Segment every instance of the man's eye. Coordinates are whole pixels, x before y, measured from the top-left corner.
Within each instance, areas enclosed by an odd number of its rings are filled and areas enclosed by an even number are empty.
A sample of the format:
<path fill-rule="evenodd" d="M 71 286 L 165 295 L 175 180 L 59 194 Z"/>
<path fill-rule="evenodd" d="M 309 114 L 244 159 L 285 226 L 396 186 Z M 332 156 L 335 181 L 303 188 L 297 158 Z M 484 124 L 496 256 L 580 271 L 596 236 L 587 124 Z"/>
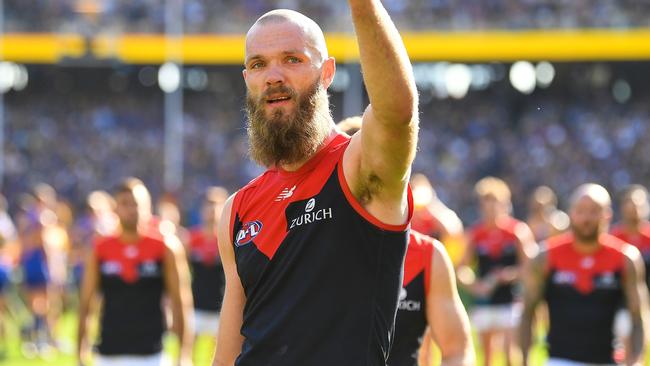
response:
<path fill-rule="evenodd" d="M 292 57 L 288 57 L 287 60 L 290 63 L 299 63 L 302 61 L 299 58 L 291 56 Z"/>
<path fill-rule="evenodd" d="M 263 62 L 256 62 L 250 65 L 251 70 L 252 69 L 258 69 L 260 68 L 264 65 Z"/>

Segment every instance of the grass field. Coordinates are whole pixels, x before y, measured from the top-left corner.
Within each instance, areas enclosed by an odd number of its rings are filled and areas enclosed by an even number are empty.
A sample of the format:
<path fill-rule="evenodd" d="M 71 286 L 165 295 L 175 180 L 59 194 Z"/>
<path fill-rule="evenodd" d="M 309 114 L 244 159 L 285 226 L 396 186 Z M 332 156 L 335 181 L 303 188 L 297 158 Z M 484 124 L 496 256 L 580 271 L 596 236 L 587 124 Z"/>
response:
<path fill-rule="evenodd" d="M 77 365 L 76 358 L 74 354 L 75 336 L 77 324 L 76 314 L 69 312 L 64 315 L 57 326 L 56 333 L 63 350 L 52 354 L 46 357 L 39 357 L 32 359 L 25 358 L 22 354 L 19 336 L 19 329 L 15 323 L 9 322 L 6 359 L 0 360 L 0 365 L 5 366 L 39 366 L 43 365 L 60 366 L 73 366 Z M 209 366 L 210 360 L 214 349 L 214 345 L 211 339 L 205 337 L 199 339 L 195 346 L 195 356 L 194 358 L 196 366 Z M 538 344 L 532 352 L 532 359 L 531 366 L 542 366 L 546 358 L 546 353 L 543 347 Z M 172 354 L 176 351 L 175 340 L 170 337 L 165 343 L 166 350 Z M 502 357 L 498 357 L 495 366 L 499 366 L 506 365 Z M 479 366 L 481 363 L 482 353 L 479 348 L 477 355 L 479 362 Z M 650 357 L 645 364 L 650 366 Z"/>

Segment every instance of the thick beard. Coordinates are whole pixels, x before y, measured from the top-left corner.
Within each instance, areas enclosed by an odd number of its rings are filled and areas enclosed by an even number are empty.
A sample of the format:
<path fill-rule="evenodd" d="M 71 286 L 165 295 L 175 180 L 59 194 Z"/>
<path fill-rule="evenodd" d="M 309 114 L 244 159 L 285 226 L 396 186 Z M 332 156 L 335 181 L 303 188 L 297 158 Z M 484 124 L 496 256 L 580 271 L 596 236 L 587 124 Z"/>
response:
<path fill-rule="evenodd" d="M 592 231 L 588 233 L 584 233 L 584 230 L 581 230 L 581 228 L 576 227 L 572 225 L 572 231 L 576 240 L 580 242 L 585 243 L 595 243 L 597 242 L 600 235 L 600 231 L 599 227 L 597 227 Z"/>
<path fill-rule="evenodd" d="M 284 86 L 267 90 L 257 101 L 248 93 L 246 99 L 246 112 L 248 117 L 247 128 L 249 143 L 249 156 L 259 164 L 268 167 L 284 164 L 291 164 L 304 161 L 313 155 L 318 149 L 330 132 L 332 118 L 330 114 L 328 98 L 319 78 L 303 95 L 299 96 L 292 90 Z M 267 118 L 264 108 L 266 103 L 264 96 L 275 93 L 282 93 L 289 94 L 292 100 L 298 100 L 297 109 L 293 115 L 287 115 L 280 109 L 275 110 L 271 119 Z"/>

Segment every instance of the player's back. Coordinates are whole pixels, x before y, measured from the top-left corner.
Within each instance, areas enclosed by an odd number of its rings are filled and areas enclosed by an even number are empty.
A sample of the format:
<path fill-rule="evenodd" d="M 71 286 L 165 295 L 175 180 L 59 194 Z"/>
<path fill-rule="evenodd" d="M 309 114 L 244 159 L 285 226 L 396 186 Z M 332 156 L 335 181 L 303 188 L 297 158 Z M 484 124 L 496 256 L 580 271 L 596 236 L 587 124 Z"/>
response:
<path fill-rule="evenodd" d="M 349 139 L 338 136 L 296 172 L 270 170 L 237 193 L 234 200 L 231 221 L 236 264 L 246 297 L 241 331 L 245 338 L 241 354 L 235 363 L 240 366 L 279 365 L 341 366 L 384 365 L 390 348 L 401 280 L 401 268 L 407 244 L 406 225 L 395 226 L 382 224 L 368 214 L 351 194 L 344 177 L 341 160 Z"/>

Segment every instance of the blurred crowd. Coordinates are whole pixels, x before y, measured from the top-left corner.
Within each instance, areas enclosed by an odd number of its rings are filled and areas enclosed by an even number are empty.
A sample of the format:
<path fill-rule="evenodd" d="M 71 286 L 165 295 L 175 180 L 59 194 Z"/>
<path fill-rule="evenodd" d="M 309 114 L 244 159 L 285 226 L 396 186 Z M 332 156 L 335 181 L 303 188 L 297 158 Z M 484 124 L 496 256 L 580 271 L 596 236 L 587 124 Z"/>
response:
<path fill-rule="evenodd" d="M 82 208 L 87 194 L 96 189 L 108 190 L 125 176 L 141 177 L 155 196 L 170 196 L 180 205 L 185 219 L 192 222 L 202 192 L 211 185 L 220 185 L 234 191 L 261 172 L 261 168 L 248 160 L 244 114 L 242 110 L 244 87 L 239 74 L 228 70 L 220 73 L 219 90 L 186 93 L 184 100 L 184 186 L 175 192 L 165 192 L 163 187 L 164 135 L 163 94 L 158 90 L 133 88 L 127 92 L 115 92 L 100 88 L 59 89 L 54 93 L 46 85 L 57 85 L 57 77 L 43 79 L 44 89 L 37 86 L 6 97 L 6 131 L 4 192 L 13 211 L 18 205 L 16 197 L 40 182 L 49 183 L 76 209 Z M 563 200 L 579 184 L 586 181 L 600 182 L 615 195 L 630 183 L 650 181 L 650 151 L 650 118 L 647 112 L 647 97 L 642 91 L 628 102 L 619 104 L 612 96 L 609 87 L 592 88 L 581 96 L 579 90 L 589 86 L 577 84 L 573 92 L 560 87 L 525 97 L 506 85 L 499 84 L 484 92 L 473 92 L 461 100 L 426 98 L 427 91 L 422 91 L 420 142 L 414 170 L 429 176 L 440 197 L 468 223 L 478 216 L 470 193 L 474 183 L 486 175 L 500 176 L 512 187 L 515 213 L 523 212 L 525 199 L 535 187 L 542 184 L 551 186 Z M 331 92 L 334 119 L 342 119 L 343 93 Z M 87 77 L 90 87 L 102 81 Z"/>
<path fill-rule="evenodd" d="M 450 30 L 556 28 L 625 28 L 650 26 L 650 1 L 646 0 L 486 0 L 482 1 L 462 0 L 385 0 L 385 5 L 401 30 Z M 5 31 L 26 32 L 106 32 L 110 33 L 137 32 L 163 32 L 165 19 L 164 0 L 61 0 L 53 1 L 31 0 L 5 0 Z M 276 8 L 286 8 L 298 10 L 318 20 L 326 31 L 337 32 L 352 31 L 346 2 L 319 0 L 247 0 L 243 1 L 227 0 L 210 1 L 202 0 L 183 0 L 182 4 L 184 16 L 184 28 L 187 33 L 245 32 L 248 26 L 263 12 Z"/>

